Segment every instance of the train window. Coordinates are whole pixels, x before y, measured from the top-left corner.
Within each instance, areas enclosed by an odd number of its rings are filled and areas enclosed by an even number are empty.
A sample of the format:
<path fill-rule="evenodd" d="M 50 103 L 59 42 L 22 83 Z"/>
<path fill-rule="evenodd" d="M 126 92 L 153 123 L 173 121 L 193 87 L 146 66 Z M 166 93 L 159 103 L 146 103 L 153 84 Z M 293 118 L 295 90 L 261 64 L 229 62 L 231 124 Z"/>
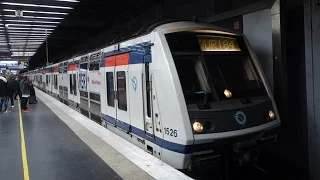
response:
<path fill-rule="evenodd" d="M 100 61 L 92 61 L 94 62 L 90 62 L 89 70 L 92 71 L 99 70 L 100 65 L 99 62 Z"/>
<path fill-rule="evenodd" d="M 85 70 L 85 72 L 88 68 L 88 63 L 82 63 L 81 65 L 80 63 L 80 68 L 81 70 Z"/>
<path fill-rule="evenodd" d="M 55 75 L 55 86 L 54 84 L 56 90 L 57 88 L 58 90 L 58 82 L 57 75 Z"/>
<path fill-rule="evenodd" d="M 145 68 L 146 84 L 146 93 L 147 99 L 146 97 L 147 105 L 147 117 L 151 117 L 151 89 L 150 85 L 151 85 L 150 81 L 149 77 L 150 79 L 149 67 L 149 63 L 147 63 L 145 64 Z"/>
<path fill-rule="evenodd" d="M 69 74 L 69 79 L 70 87 L 69 85 L 70 89 L 70 94 L 73 94 L 73 83 L 71 82 L 73 82 L 72 78 L 72 74 Z"/>
<path fill-rule="evenodd" d="M 209 90 L 209 86 L 207 78 L 204 78 L 204 70 L 202 66 L 202 62 L 199 55 L 183 55 L 177 56 L 177 54 L 174 58 L 175 65 L 177 70 L 181 86 L 187 103 L 200 103 L 204 102 L 205 95 L 209 95 L 207 100 L 212 101 L 213 99 L 212 93 L 210 89 Z"/>
<path fill-rule="evenodd" d="M 90 93 L 90 99 L 95 100 L 95 101 L 100 102 L 100 94 Z"/>
<path fill-rule="evenodd" d="M 73 85 L 74 95 L 77 95 L 77 91 L 76 78 L 76 74 L 73 74 Z"/>
<path fill-rule="evenodd" d="M 213 84 L 216 89 L 218 95 L 220 99 L 227 99 L 224 95 L 224 90 L 227 89 L 231 90 L 234 98 L 252 97 L 259 96 L 263 96 L 267 95 L 263 84 L 260 79 L 256 70 L 249 56 L 247 55 L 228 55 L 218 56 L 208 55 L 204 55 L 204 60 Z"/>
<path fill-rule="evenodd" d="M 67 65 L 66 67 L 65 65 L 63 68 L 63 73 L 67 73 L 68 69 Z"/>
<path fill-rule="evenodd" d="M 106 73 L 107 87 L 107 102 L 108 106 L 114 107 L 115 106 L 114 101 L 114 81 L 113 72 L 108 72 Z"/>
<path fill-rule="evenodd" d="M 126 86 L 126 76 L 125 71 L 120 71 L 118 72 L 117 73 L 117 88 L 118 104 L 118 108 L 122 110 L 127 111 L 127 103 Z"/>

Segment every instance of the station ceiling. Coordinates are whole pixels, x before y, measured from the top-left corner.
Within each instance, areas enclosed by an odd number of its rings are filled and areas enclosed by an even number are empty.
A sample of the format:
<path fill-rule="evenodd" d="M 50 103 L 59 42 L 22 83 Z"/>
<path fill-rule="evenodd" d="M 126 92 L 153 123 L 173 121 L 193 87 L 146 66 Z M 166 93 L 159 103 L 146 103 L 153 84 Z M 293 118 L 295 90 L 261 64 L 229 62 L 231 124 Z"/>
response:
<path fill-rule="evenodd" d="M 137 17 L 145 16 L 143 13 L 151 9 L 157 9 L 158 5 L 163 8 L 160 12 L 153 12 L 163 18 L 174 18 L 176 15 L 176 7 L 188 4 L 194 4 L 195 0 L 91 0 L 0 0 L 0 60 L 29 60 L 30 69 L 43 66 L 47 63 L 46 48 L 48 44 L 48 58 L 50 63 L 54 63 L 90 50 L 96 46 L 103 44 L 104 36 L 118 36 L 120 32 L 127 31 L 138 26 L 142 26 L 144 22 L 156 17 L 144 17 L 137 20 Z M 226 2 L 222 0 L 217 1 L 213 0 L 200 0 L 207 2 L 215 1 L 215 11 L 221 9 L 221 2 Z M 187 12 L 191 20 L 194 12 Z M 239 2 L 236 0 L 226 0 L 229 2 Z M 243 0 L 250 2 L 259 0 Z M 48 36 L 46 44 L 46 31 Z M 168 11 L 167 15 L 163 14 Z"/>
<path fill-rule="evenodd" d="M 71 54 L 78 52 L 79 46 L 99 34 L 106 31 L 111 28 L 126 21 L 130 21 L 134 17 L 156 3 L 161 0 L 109 0 L 106 1 L 102 0 L 80 0 L 80 3 L 67 3 L 73 5 L 73 11 L 67 11 L 68 15 L 54 29 L 48 39 L 49 62 L 57 62 L 66 59 L 62 59 Z M 46 45 L 44 42 L 38 49 L 36 53 L 30 58 L 30 69 L 32 69 L 44 65 L 46 62 Z M 37 1 L 35 0 L 19 0 L 22 1 Z M 39 0 L 36 2 L 43 2 L 43 0 Z M 59 12 L 65 12 L 63 9 Z M 50 0 L 51 2 L 55 0 Z M 61 16 L 55 15 L 57 17 Z"/>
<path fill-rule="evenodd" d="M 27 61 L 34 55 L 46 39 L 47 36 L 50 36 L 53 32 L 76 6 L 81 2 L 77 0 L 1 0 L 0 3 L 0 60 L 11 61 L 20 60 Z"/>

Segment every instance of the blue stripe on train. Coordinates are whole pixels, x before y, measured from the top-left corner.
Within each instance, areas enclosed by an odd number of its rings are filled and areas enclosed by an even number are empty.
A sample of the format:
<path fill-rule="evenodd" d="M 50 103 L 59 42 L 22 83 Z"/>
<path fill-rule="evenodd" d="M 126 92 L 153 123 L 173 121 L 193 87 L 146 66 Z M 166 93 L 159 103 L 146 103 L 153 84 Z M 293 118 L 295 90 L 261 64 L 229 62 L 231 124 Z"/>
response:
<path fill-rule="evenodd" d="M 184 154 L 189 154 L 195 152 L 199 152 L 213 149 L 213 143 L 209 143 L 192 145 L 183 145 L 168 141 L 158 137 L 152 138 L 146 135 L 144 131 L 140 129 L 130 125 L 107 115 L 102 114 L 102 119 L 109 122 L 110 123 L 120 127 L 120 128 L 128 131 L 133 133 L 134 134 L 138 135 L 138 136 L 158 145 L 159 146 L 168 150 Z"/>

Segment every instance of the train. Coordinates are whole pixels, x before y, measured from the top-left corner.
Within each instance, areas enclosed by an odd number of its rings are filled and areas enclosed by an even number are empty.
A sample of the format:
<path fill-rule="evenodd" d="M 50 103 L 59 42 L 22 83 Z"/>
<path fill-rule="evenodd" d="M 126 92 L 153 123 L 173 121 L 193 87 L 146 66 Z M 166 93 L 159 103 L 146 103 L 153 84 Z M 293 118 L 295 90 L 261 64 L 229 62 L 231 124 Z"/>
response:
<path fill-rule="evenodd" d="M 278 136 L 278 129 L 281 123 L 279 114 L 271 91 L 258 59 L 246 38 L 243 34 L 215 26 L 207 23 L 190 21 L 174 21 L 154 24 L 144 28 L 126 38 L 116 38 L 107 42 L 106 46 L 86 54 L 78 55 L 66 60 L 62 60 L 58 63 L 47 65 L 24 73 L 29 79 L 33 80 L 34 86 L 52 96 L 118 135 L 164 162 L 177 169 L 192 169 L 209 167 L 223 158 L 226 149 L 232 150 L 239 162 L 245 162 L 255 158 L 258 150 L 266 144 L 277 142 Z"/>

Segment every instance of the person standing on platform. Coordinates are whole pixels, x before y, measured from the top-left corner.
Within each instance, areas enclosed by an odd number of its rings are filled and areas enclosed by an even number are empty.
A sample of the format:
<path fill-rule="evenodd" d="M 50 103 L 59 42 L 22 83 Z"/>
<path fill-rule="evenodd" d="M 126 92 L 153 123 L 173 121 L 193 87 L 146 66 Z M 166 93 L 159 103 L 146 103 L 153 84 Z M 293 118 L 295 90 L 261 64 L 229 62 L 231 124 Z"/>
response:
<path fill-rule="evenodd" d="M 21 100 L 21 104 L 22 112 L 30 112 L 30 110 L 27 106 L 29 97 L 30 97 L 30 91 L 31 87 L 30 86 L 30 81 L 29 83 L 28 79 L 26 75 L 21 81 L 20 84 L 20 88 L 22 96 Z"/>
<path fill-rule="evenodd" d="M 12 97 L 13 91 L 10 84 L 10 77 L 8 77 L 7 80 L 6 89 L 5 89 L 4 104 L 4 113 L 6 113 L 11 112 L 8 109 L 9 104 L 9 100 L 12 99 L 13 102 L 13 95 Z"/>
<path fill-rule="evenodd" d="M 30 95 L 29 104 L 37 104 L 37 99 L 36 98 L 35 91 L 34 87 L 32 83 L 32 80 L 28 81 L 30 82 Z"/>
<path fill-rule="evenodd" d="M 5 77 L 1 76 L 0 77 L 0 112 L 2 112 L 2 107 L 5 102 L 6 93 L 7 89 L 7 81 Z"/>
<path fill-rule="evenodd" d="M 22 78 L 19 74 L 16 80 L 15 79 L 16 83 L 15 82 L 16 86 L 16 90 L 15 94 L 14 99 L 17 100 L 17 96 L 19 95 L 21 101 L 22 97 L 21 94 L 20 83 L 22 79 Z"/>
<path fill-rule="evenodd" d="M 10 77 L 7 83 L 7 90 L 8 96 L 10 100 L 11 104 L 11 107 L 14 108 L 14 102 L 13 98 L 16 91 L 17 91 L 16 88 L 17 84 L 16 86 L 16 82 L 14 78 L 15 77 Z"/>

